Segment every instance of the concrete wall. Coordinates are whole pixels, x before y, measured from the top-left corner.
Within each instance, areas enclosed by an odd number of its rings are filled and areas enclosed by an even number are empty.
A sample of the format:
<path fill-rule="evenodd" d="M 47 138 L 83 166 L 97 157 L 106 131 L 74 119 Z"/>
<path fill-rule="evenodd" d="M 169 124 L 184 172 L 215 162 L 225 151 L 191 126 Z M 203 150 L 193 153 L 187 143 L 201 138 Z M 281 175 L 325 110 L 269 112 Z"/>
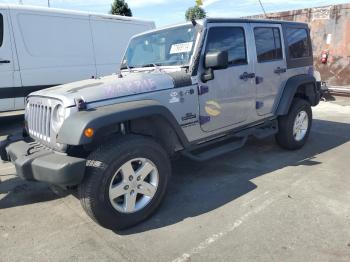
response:
<path fill-rule="evenodd" d="M 337 5 L 314 8 L 272 13 L 267 14 L 268 18 L 273 19 L 293 21 L 304 22 L 308 23 L 311 29 L 311 35 L 313 42 L 313 47 L 315 67 L 321 74 L 322 80 L 327 82 L 328 86 L 350 86 L 350 4 L 343 4 L 341 5 Z M 323 50 L 328 50 L 330 55 L 326 65 L 321 63 L 321 54 Z M 249 18 L 266 18 L 262 15 L 252 16 Z"/>

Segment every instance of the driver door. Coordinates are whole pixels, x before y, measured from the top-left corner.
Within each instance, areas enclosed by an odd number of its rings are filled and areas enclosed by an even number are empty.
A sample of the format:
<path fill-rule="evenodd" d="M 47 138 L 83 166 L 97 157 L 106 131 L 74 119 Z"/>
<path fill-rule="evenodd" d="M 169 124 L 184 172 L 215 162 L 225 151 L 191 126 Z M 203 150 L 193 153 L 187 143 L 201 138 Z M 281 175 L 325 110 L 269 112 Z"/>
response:
<path fill-rule="evenodd" d="M 209 27 L 203 56 L 211 52 L 228 51 L 228 68 L 213 70 L 213 79 L 206 82 L 200 82 L 199 87 L 200 123 L 203 131 L 208 132 L 231 126 L 244 124 L 248 121 L 248 117 L 255 109 L 255 77 L 252 62 L 249 57 L 248 43 L 253 42 L 248 39 L 250 27 L 246 24 L 235 23 L 233 24 L 214 24 Z M 201 62 L 200 75 L 205 74 L 204 62 Z"/>

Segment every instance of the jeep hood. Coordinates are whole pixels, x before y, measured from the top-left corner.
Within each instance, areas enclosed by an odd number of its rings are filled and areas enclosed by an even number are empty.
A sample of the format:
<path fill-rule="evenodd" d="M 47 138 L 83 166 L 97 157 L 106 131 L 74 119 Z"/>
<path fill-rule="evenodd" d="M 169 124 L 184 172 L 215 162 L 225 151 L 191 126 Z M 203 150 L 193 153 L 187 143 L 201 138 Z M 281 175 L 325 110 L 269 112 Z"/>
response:
<path fill-rule="evenodd" d="M 87 103 L 108 99 L 121 97 L 145 93 L 160 90 L 169 89 L 174 87 L 174 82 L 171 76 L 162 72 L 137 72 L 133 73 L 125 74 L 122 78 L 117 75 L 113 75 L 101 78 L 85 80 L 62 85 L 57 86 L 31 93 L 29 96 L 39 96 L 53 98 L 61 100 L 66 107 L 75 105 L 75 99 L 82 99 Z"/>

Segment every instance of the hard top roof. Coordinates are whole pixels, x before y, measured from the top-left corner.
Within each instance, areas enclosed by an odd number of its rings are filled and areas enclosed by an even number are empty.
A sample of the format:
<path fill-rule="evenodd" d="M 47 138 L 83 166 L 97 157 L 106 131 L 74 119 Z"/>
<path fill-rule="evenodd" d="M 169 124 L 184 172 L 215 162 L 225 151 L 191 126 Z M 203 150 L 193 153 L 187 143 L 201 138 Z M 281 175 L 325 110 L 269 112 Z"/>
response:
<path fill-rule="evenodd" d="M 307 26 L 307 24 L 305 23 L 291 21 L 279 20 L 263 19 L 243 18 L 206 18 L 204 21 L 207 23 L 259 23 L 283 24 L 300 25 Z"/>

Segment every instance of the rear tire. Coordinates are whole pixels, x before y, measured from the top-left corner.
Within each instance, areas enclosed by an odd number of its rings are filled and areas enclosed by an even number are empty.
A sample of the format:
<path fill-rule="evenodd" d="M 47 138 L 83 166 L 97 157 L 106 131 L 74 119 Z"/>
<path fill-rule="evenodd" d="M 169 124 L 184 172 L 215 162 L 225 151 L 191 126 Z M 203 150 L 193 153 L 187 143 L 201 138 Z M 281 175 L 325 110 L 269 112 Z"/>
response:
<path fill-rule="evenodd" d="M 83 183 L 78 188 L 79 195 L 82 206 L 88 215 L 97 223 L 106 228 L 114 230 L 121 230 L 132 226 L 144 220 L 154 212 L 161 202 L 165 194 L 169 178 L 171 174 L 171 166 L 169 158 L 164 149 L 152 139 L 140 136 L 133 135 L 129 135 L 102 145 L 88 156 L 86 172 Z"/>
<path fill-rule="evenodd" d="M 276 140 L 279 145 L 283 148 L 290 150 L 294 150 L 299 149 L 304 146 L 308 138 L 310 131 L 312 123 L 312 113 L 311 106 L 309 102 L 303 99 L 298 98 L 294 98 L 290 109 L 288 114 L 278 118 L 279 131 L 276 136 Z"/>

